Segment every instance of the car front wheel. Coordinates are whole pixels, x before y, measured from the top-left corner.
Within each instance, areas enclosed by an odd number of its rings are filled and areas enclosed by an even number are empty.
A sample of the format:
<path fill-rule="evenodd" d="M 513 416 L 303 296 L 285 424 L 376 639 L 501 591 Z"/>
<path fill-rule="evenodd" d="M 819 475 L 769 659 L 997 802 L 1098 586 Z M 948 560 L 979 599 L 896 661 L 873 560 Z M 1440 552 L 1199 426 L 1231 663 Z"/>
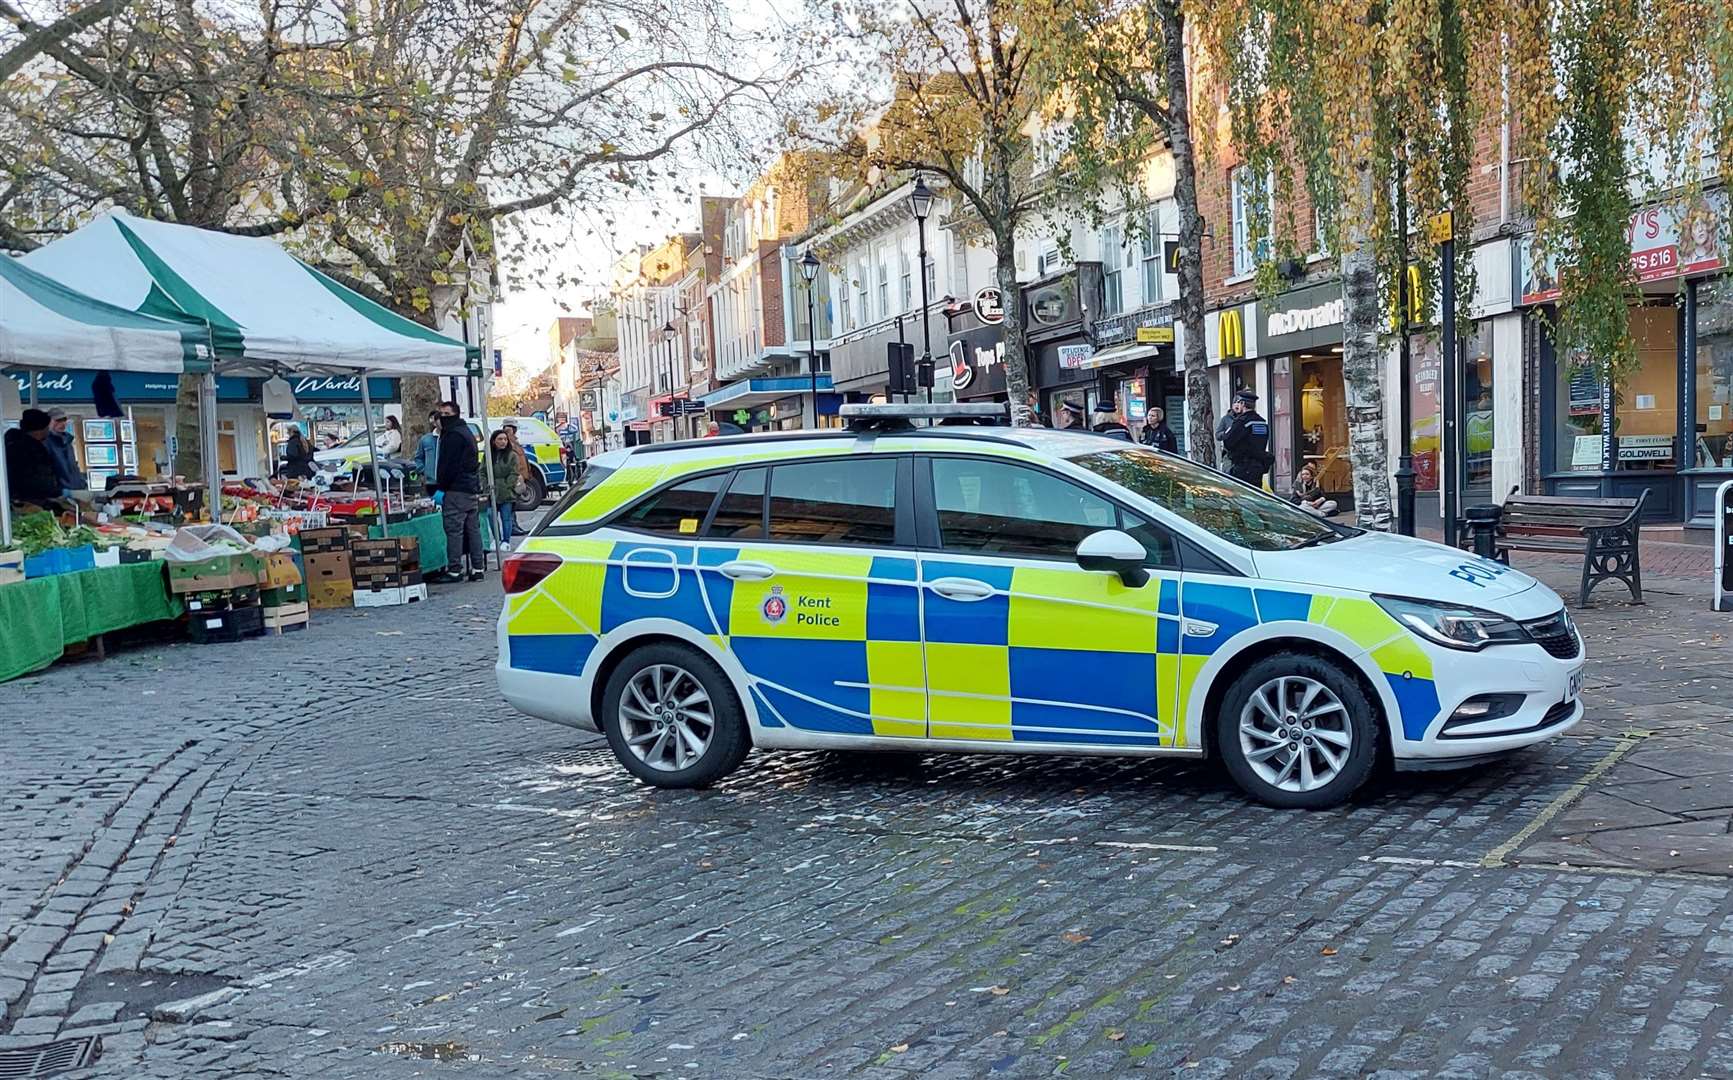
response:
<path fill-rule="evenodd" d="M 654 786 L 678 788 L 705 787 L 737 768 L 751 747 L 743 711 L 725 675 L 710 659 L 688 645 L 668 643 L 638 648 L 617 667 L 609 679 L 603 694 L 603 730 L 615 754 L 631 774 Z"/>
<path fill-rule="evenodd" d="M 1245 792 L 1262 803 L 1280 808 L 1319 809 L 1340 805 L 1369 778 L 1377 758 L 1376 710 L 1357 680 L 1331 662 L 1302 653 L 1280 653 L 1255 662 L 1230 685 L 1216 719 L 1216 743 L 1228 773 Z"/>

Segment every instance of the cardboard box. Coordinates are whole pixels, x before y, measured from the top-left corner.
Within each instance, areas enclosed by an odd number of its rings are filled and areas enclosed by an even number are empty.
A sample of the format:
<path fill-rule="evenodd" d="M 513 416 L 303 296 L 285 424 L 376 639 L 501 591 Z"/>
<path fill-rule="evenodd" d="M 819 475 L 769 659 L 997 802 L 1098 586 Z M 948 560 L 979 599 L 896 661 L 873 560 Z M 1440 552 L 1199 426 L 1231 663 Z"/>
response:
<path fill-rule="evenodd" d="M 304 580 L 302 571 L 293 554 L 285 551 L 268 554 L 265 560 L 265 578 L 262 584 L 267 588 L 276 589 L 302 584 Z"/>
<path fill-rule="evenodd" d="M 352 584 L 346 576 L 340 579 L 318 579 L 310 582 L 307 586 L 307 602 L 312 609 L 331 609 L 352 607 L 354 600 L 354 590 Z"/>
<path fill-rule="evenodd" d="M 192 562 L 168 562 L 170 589 L 173 593 L 205 592 L 227 590 L 258 585 L 264 573 L 263 559 L 251 554 L 219 555 Z"/>
<path fill-rule="evenodd" d="M 358 608 L 398 606 L 427 600 L 427 592 L 425 584 L 406 587 L 356 591 L 353 595 L 353 605 Z"/>
<path fill-rule="evenodd" d="M 24 565 L 24 557 L 22 551 L 17 549 L 8 551 L 0 551 L 0 584 L 6 584 L 25 580 Z"/>
<path fill-rule="evenodd" d="M 349 555 L 345 552 L 312 554 L 304 556 L 304 582 L 309 585 L 322 580 L 341 580 L 346 582 L 351 578 L 352 566 Z"/>

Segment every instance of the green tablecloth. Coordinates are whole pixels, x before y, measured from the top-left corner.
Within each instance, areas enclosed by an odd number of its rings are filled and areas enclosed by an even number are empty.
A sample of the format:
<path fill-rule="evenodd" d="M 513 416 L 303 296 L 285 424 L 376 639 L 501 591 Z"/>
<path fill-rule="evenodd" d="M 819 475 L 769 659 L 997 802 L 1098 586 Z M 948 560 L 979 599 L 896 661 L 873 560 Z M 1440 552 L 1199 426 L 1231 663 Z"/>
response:
<path fill-rule="evenodd" d="M 394 537 L 415 536 L 419 542 L 420 564 L 423 573 L 438 573 L 449 564 L 443 514 L 436 512 L 390 524 L 390 535 Z M 483 505 L 480 513 L 484 548 L 492 544 L 489 509 Z M 369 538 L 380 538 L 384 535 L 380 525 L 372 525 L 369 530 Z"/>
<path fill-rule="evenodd" d="M 27 580 L 0 586 L 0 682 L 50 665 L 64 653 L 66 646 L 123 628 L 179 617 L 184 607 L 168 592 L 161 560 Z"/>

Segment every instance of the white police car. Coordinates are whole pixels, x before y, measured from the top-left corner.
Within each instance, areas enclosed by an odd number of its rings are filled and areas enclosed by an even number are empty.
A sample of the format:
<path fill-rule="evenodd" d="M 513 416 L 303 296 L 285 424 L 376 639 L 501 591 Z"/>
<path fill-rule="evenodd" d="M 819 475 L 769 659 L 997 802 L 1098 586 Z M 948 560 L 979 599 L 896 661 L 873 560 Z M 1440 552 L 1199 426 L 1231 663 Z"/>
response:
<path fill-rule="evenodd" d="M 1335 525 L 1190 461 L 1091 434 L 981 426 L 910 427 L 908 413 L 971 417 L 971 407 L 846 407 L 858 430 L 781 433 L 637 447 L 592 458 L 580 482 L 506 563 L 496 676 L 507 700 L 538 717 L 604 732 L 625 767 L 650 784 L 706 785 L 738 766 L 750 747 L 1215 757 L 1249 795 L 1279 807 L 1323 807 L 1346 800 L 1385 755 L 1400 769 L 1464 765 L 1557 736 L 1581 719 L 1582 642 L 1556 593 L 1515 569 L 1436 544 Z"/>

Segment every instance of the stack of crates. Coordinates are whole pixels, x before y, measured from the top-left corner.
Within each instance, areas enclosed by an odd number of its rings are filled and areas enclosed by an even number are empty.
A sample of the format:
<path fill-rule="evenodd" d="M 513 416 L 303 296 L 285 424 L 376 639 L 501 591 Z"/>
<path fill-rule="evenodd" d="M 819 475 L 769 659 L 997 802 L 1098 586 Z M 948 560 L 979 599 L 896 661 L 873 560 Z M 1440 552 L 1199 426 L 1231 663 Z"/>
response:
<path fill-rule="evenodd" d="M 190 638 L 197 644 L 232 643 L 264 632 L 264 626 L 259 587 L 264 570 L 263 560 L 257 554 L 220 554 L 195 562 L 168 562 L 170 591 L 182 597 L 187 611 Z"/>
<path fill-rule="evenodd" d="M 309 606 L 301 567 L 292 552 L 284 551 L 271 554 L 266 560 L 264 587 L 261 593 L 265 629 L 280 633 L 305 629 L 309 622 Z"/>
<path fill-rule="evenodd" d="M 350 533 L 344 527 L 304 529 L 299 534 L 304 572 L 304 585 L 308 604 L 314 609 L 346 608 L 352 606 L 354 589 L 351 577 Z"/>
<path fill-rule="evenodd" d="M 393 537 L 380 539 L 355 539 L 350 542 L 351 569 L 354 607 L 394 606 L 426 600 L 427 592 L 420 566 L 418 541 L 413 537 Z"/>

